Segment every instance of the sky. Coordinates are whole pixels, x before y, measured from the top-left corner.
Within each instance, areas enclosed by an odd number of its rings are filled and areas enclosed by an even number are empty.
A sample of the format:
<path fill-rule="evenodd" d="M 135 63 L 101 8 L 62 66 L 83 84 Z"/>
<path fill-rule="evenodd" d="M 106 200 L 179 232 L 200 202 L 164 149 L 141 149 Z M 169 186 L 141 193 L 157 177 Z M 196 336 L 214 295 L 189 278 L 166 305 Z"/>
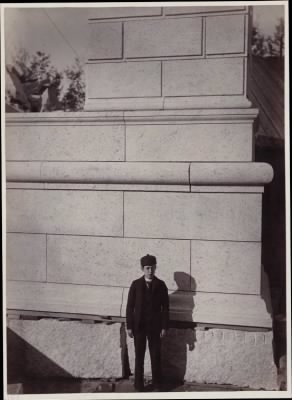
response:
<path fill-rule="evenodd" d="M 79 8 L 34 8 L 26 9 L 13 8 L 5 10 L 5 51 L 6 63 L 10 62 L 12 58 L 20 48 L 26 49 L 30 53 L 34 53 L 39 50 L 50 54 L 54 65 L 58 68 L 62 69 L 70 65 L 74 62 L 75 57 L 79 57 L 81 61 L 86 61 L 88 41 L 87 14 L 87 9 Z"/>
<path fill-rule="evenodd" d="M 284 17 L 284 6 L 278 5 L 267 5 L 263 6 L 253 6 L 253 23 L 257 25 L 263 34 L 268 35 L 273 35 L 275 29 L 275 25 L 279 22 L 279 18 Z"/>
<path fill-rule="evenodd" d="M 5 36 L 5 64 L 9 63 L 22 47 L 32 54 L 39 50 L 51 55 L 52 63 L 57 69 L 61 70 L 73 64 L 75 57 L 79 57 L 82 62 L 86 62 L 89 42 L 87 24 L 88 9 L 84 8 L 41 8 L 5 8 L 4 20 Z M 281 5 L 263 5 L 254 7 L 253 16 L 254 21 L 258 26 L 262 33 L 269 35 L 273 34 L 275 25 L 284 12 L 284 7 Z"/>

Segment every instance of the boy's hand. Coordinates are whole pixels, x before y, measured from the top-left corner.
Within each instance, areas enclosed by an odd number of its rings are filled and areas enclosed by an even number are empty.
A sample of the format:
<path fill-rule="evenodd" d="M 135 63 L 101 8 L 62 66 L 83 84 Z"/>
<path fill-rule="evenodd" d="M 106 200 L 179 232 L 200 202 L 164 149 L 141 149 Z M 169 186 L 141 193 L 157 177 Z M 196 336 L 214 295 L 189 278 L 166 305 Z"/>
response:
<path fill-rule="evenodd" d="M 130 338 L 133 338 L 133 333 L 132 329 L 127 329 L 127 333 Z"/>
<path fill-rule="evenodd" d="M 164 338 L 166 335 L 166 330 L 164 329 L 162 329 L 160 334 L 160 338 Z"/>

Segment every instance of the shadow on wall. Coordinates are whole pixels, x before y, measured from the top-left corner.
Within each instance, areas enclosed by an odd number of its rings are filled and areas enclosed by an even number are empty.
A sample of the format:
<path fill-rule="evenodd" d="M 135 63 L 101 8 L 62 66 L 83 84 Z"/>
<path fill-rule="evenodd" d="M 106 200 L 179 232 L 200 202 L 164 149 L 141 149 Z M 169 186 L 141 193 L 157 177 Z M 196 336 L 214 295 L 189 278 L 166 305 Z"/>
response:
<path fill-rule="evenodd" d="M 268 275 L 271 289 L 273 310 L 274 315 L 281 314 L 286 314 L 286 256 L 285 227 L 286 223 L 285 206 L 285 165 L 284 142 L 281 144 L 276 144 L 268 146 L 256 146 L 255 153 L 256 161 L 261 162 L 267 162 L 273 167 L 274 173 L 273 181 L 265 187 L 265 192 L 263 198 L 262 238 L 262 262 Z"/>
<path fill-rule="evenodd" d="M 169 296 L 170 306 L 171 311 L 170 316 L 171 320 L 170 324 L 170 328 L 162 343 L 162 369 L 165 380 L 180 383 L 184 381 L 187 365 L 187 360 L 188 352 L 194 350 L 196 340 L 195 331 L 192 326 L 193 318 L 192 316 L 195 305 L 194 300 L 196 285 L 195 279 L 191 275 L 178 271 L 174 273 L 174 279 L 177 285 L 177 290 Z M 193 293 L 186 291 L 186 287 L 190 287 L 192 289 Z M 183 325 L 178 323 L 175 321 L 183 321 Z"/>

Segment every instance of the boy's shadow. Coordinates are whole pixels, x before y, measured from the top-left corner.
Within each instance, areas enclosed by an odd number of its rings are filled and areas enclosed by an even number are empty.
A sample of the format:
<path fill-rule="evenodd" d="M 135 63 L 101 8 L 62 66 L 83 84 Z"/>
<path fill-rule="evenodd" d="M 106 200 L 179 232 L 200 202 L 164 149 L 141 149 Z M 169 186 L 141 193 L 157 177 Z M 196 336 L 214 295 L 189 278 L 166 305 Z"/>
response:
<path fill-rule="evenodd" d="M 186 374 L 188 352 L 194 350 L 196 340 L 192 314 L 195 306 L 194 299 L 196 287 L 195 279 L 190 275 L 184 272 L 174 272 L 174 279 L 177 285 L 177 290 L 169 296 L 170 308 L 170 328 L 167 333 L 166 337 L 162 341 L 162 368 L 165 384 L 174 387 L 184 382 L 185 372 Z M 173 321 L 180 321 L 178 324 Z"/>

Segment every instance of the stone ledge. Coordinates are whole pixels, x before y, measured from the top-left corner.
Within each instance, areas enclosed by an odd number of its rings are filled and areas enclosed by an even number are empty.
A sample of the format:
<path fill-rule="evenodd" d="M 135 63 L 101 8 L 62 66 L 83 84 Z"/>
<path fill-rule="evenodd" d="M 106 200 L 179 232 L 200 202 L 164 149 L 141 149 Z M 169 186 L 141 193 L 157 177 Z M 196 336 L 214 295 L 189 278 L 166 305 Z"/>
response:
<path fill-rule="evenodd" d="M 113 111 L 126 110 L 134 111 L 133 110 L 172 110 L 199 109 L 205 108 L 214 109 L 221 109 L 225 108 L 229 109 L 244 108 L 251 109 L 251 102 L 243 95 L 234 95 L 230 96 L 226 95 L 213 95 L 191 96 L 185 96 L 183 95 L 178 97 L 173 96 L 155 97 L 142 97 L 115 98 L 111 99 L 103 98 L 86 98 L 84 110 L 87 111 L 104 111 L 109 110 Z"/>
<path fill-rule="evenodd" d="M 136 192 L 140 191 L 147 192 L 190 192 L 190 187 L 188 184 L 184 185 L 152 184 L 106 184 L 84 183 L 50 182 L 7 182 L 6 187 L 8 189 L 33 189 L 56 190 L 71 190 L 94 191 L 122 191 L 127 192 L 132 191 Z M 222 190 L 221 186 L 219 191 L 238 192 L 263 192 L 263 187 L 246 187 L 239 190 L 228 187 Z M 210 192 L 210 187 L 205 187 L 208 190 L 203 190 L 203 186 L 198 192 Z M 218 193 L 218 188 L 216 190 Z"/>
<path fill-rule="evenodd" d="M 214 13 L 228 13 L 232 12 L 232 14 L 236 12 L 241 12 L 239 13 L 246 12 L 247 8 L 243 6 L 208 6 L 191 6 L 188 4 L 185 6 L 178 6 L 164 7 L 164 11 L 166 15 L 172 15 L 195 14 L 205 14 L 207 15 L 211 13 L 211 15 Z"/>
<path fill-rule="evenodd" d="M 182 162 L 174 162 L 170 163 L 166 162 L 49 162 L 29 161 L 19 162 L 7 161 L 6 166 L 6 172 L 7 182 L 33 182 L 60 183 L 125 184 L 133 185 L 137 184 L 154 185 L 197 185 L 202 186 L 207 185 L 224 186 L 260 186 L 271 182 L 273 178 L 273 169 L 269 164 L 265 163 L 246 162 L 242 163 L 222 162 L 218 163 Z"/>
<path fill-rule="evenodd" d="M 216 108 L 194 109 L 186 107 L 190 109 L 160 109 L 162 108 L 147 110 L 143 109 L 139 110 L 123 111 L 97 111 L 65 112 L 61 111 L 37 113 L 6 113 L 5 117 L 7 125 L 36 125 L 34 124 L 45 125 L 49 124 L 56 125 L 69 125 L 74 124 L 74 126 L 85 124 L 114 123 L 122 124 L 151 122 L 155 123 L 162 122 L 194 122 L 198 121 L 200 123 L 214 121 L 252 121 L 258 116 L 258 109 L 247 107 L 241 108 L 235 106 L 236 100 L 232 108 L 224 109 Z M 191 103 L 197 100 L 192 97 L 184 97 L 182 98 L 165 98 L 166 102 L 176 101 L 180 102 L 183 101 Z M 123 101 L 158 101 L 158 98 L 149 99 L 123 99 Z"/>
<path fill-rule="evenodd" d="M 161 7 L 132 7 L 127 6 L 125 7 L 95 7 L 90 9 L 88 18 L 89 22 L 93 22 L 102 19 L 128 18 L 146 17 L 161 16 L 162 11 Z"/>

